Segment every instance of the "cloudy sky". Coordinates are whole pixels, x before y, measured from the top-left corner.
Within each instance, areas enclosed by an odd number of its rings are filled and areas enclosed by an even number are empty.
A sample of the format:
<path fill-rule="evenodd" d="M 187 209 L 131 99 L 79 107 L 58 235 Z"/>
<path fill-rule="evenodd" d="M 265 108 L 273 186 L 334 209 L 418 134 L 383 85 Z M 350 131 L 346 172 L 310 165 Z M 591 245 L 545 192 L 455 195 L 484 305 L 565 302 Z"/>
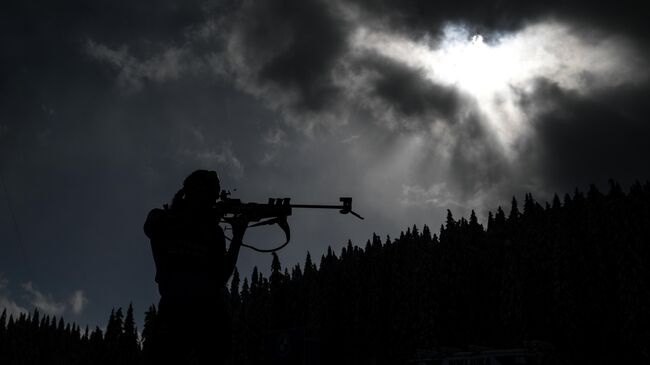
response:
<path fill-rule="evenodd" d="M 624 2 L 506 0 L 434 2 L 402 0 L 198 1 L 16 1 L 3 3 L 0 15 L 0 253 L 0 305 L 14 314 L 34 307 L 78 323 L 104 326 L 111 308 L 133 302 L 140 322 L 147 307 L 158 300 L 153 263 L 142 226 L 148 210 L 170 201 L 185 176 L 197 168 L 217 169 L 224 185 L 245 201 L 264 201 L 269 197 L 291 197 L 294 202 L 333 204 L 342 196 L 353 196 L 355 209 L 367 218 L 363 221 L 331 212 L 296 211 L 291 220 L 294 241 L 279 256 L 284 265 L 302 262 L 308 250 L 318 259 L 330 244 L 338 252 L 349 238 L 361 246 L 373 233 L 394 236 L 411 224 L 439 227 L 447 208 L 460 217 L 475 208 L 480 217 L 529 191 L 541 201 L 595 183 L 603 188 L 611 177 L 625 184 L 649 178 L 650 144 L 647 12 Z M 238 266 L 247 276 L 255 264 L 268 273 L 271 256 L 243 250 Z M 281 233 L 265 227 L 249 233 L 247 240 L 264 248 L 282 240 Z"/>

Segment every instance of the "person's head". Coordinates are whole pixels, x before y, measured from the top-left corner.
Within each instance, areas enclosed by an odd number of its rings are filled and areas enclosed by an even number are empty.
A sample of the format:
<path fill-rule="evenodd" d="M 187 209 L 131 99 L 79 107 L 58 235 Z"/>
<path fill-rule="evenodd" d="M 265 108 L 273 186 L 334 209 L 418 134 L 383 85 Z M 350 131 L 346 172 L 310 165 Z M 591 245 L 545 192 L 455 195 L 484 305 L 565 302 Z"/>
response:
<path fill-rule="evenodd" d="M 213 205 L 219 196 L 220 190 L 220 182 L 217 173 L 214 171 L 202 170 L 196 170 L 185 179 L 183 185 L 184 198 L 187 203 L 194 206 L 203 206 L 208 207 Z"/>

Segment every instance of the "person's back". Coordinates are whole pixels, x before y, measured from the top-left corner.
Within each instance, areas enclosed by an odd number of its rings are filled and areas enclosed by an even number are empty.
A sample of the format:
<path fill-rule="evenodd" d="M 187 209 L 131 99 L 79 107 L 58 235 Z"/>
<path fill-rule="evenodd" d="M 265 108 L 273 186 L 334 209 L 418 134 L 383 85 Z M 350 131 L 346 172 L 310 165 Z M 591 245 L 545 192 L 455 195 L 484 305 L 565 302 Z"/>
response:
<path fill-rule="evenodd" d="M 161 323 L 161 342 L 156 347 L 159 362 L 186 363 L 193 357 L 199 363 L 206 363 L 226 356 L 227 346 L 229 339 L 228 325 L 223 298 L 226 283 L 234 268 L 246 223 L 233 226 L 233 241 L 226 252 L 223 230 L 218 224 L 221 218 L 214 206 L 220 190 L 216 173 L 199 169 L 188 177 L 169 208 L 151 210 L 143 227 L 150 240 L 156 268 L 156 279 L 161 297 L 159 305 L 159 315 Z"/>

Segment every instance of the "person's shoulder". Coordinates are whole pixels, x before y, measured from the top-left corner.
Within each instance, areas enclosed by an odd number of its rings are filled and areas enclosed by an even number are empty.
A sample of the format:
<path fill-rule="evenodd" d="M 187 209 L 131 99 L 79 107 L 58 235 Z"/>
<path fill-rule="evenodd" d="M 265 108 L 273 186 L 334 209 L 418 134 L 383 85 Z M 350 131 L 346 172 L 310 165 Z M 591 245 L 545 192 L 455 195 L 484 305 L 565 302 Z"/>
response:
<path fill-rule="evenodd" d="M 168 209 L 154 208 L 148 213 L 143 229 L 144 227 L 145 234 L 150 237 L 155 234 L 156 231 L 165 226 L 165 222 L 168 216 Z"/>

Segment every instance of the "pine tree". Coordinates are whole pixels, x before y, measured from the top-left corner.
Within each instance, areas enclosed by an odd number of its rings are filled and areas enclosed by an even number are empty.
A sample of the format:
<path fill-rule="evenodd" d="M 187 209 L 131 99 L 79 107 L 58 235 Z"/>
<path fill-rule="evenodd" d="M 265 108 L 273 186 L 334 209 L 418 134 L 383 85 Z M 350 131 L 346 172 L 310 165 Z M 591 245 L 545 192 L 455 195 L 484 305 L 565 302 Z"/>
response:
<path fill-rule="evenodd" d="M 304 268 L 304 273 L 306 277 L 308 277 L 314 273 L 315 273 L 316 269 L 316 268 L 312 261 L 311 256 L 309 251 L 307 251 L 307 253 Z"/>
<path fill-rule="evenodd" d="M 41 322 L 39 326 L 41 329 L 45 329 L 49 327 L 50 321 L 49 315 L 46 314 L 45 316 L 41 318 Z"/>
<path fill-rule="evenodd" d="M 558 195 L 556 194 L 555 193 L 553 198 L 552 205 L 552 209 L 556 211 L 560 209 L 562 206 L 562 204 Z"/>
<path fill-rule="evenodd" d="M 420 235 L 419 230 L 418 230 L 416 225 L 414 224 L 411 230 L 411 234 L 413 238 L 414 239 L 416 240 L 420 238 Z"/>
<path fill-rule="evenodd" d="M 478 220 L 474 210 L 471 210 L 471 213 L 469 222 L 469 226 L 471 230 L 475 230 L 479 229 L 480 225 L 478 222 Z"/>
<path fill-rule="evenodd" d="M 520 214 L 517 201 L 515 197 L 512 198 L 511 209 L 508 218 L 508 223 L 513 224 L 519 221 Z"/>
<path fill-rule="evenodd" d="M 496 213 L 495 218 L 495 227 L 498 229 L 503 229 L 504 226 L 506 221 L 505 214 L 501 206 L 499 206 Z"/>
<path fill-rule="evenodd" d="M 280 262 L 278 256 L 276 252 L 272 252 L 271 274 L 270 277 L 270 287 L 272 292 L 278 290 L 282 284 L 282 270 Z"/>
<path fill-rule="evenodd" d="M 611 198 L 620 198 L 624 196 L 622 189 L 618 182 L 615 181 L 611 179 L 609 181 L 609 185 L 610 189 L 608 193 L 608 197 Z"/>
<path fill-rule="evenodd" d="M 137 329 L 135 323 L 132 303 L 130 303 L 123 324 L 123 330 L 119 340 L 119 352 L 122 363 L 129 364 L 135 364 L 138 362 L 139 348 Z"/>
<path fill-rule="evenodd" d="M 603 196 L 603 194 L 599 191 L 595 185 L 595 184 L 590 184 L 589 189 L 587 195 L 587 199 L 592 202 L 597 203 L 598 203 L 602 200 Z"/>
<path fill-rule="evenodd" d="M 299 281 L 302 277 L 303 275 L 300 266 L 300 264 L 296 264 L 293 269 L 291 275 L 291 280 L 294 281 Z"/>
<path fill-rule="evenodd" d="M 261 284 L 261 279 L 258 271 L 257 266 L 255 266 L 252 273 L 251 278 L 251 288 L 250 286 L 251 293 L 255 293 L 257 291 Z"/>
<path fill-rule="evenodd" d="M 31 317 L 31 322 L 32 330 L 37 330 L 40 324 L 40 314 L 38 310 L 38 308 L 34 308 L 34 311 Z"/>
<path fill-rule="evenodd" d="M 4 309 L 0 315 L 0 358 L 2 358 L 4 348 L 3 347 L 5 343 L 6 329 L 6 323 L 7 317 L 6 312 L 7 314 L 6 308 L 2 308 Z"/>
<path fill-rule="evenodd" d="M 246 303 L 250 294 L 250 289 L 248 281 L 248 278 L 244 278 L 244 280 L 242 286 L 241 293 L 242 303 Z"/>
<path fill-rule="evenodd" d="M 449 231 L 449 230 L 453 230 L 456 226 L 456 221 L 454 220 L 452 212 L 448 209 L 447 210 L 447 214 L 446 218 L 445 229 Z"/>
<path fill-rule="evenodd" d="M 429 228 L 426 224 L 423 226 L 422 233 L 422 240 L 427 243 L 430 243 L 432 239 L 431 233 Z M 378 239 L 378 236 L 377 237 Z"/>
<path fill-rule="evenodd" d="M 112 309 L 106 329 L 106 332 L 104 338 L 109 357 L 109 362 L 113 362 L 117 361 L 117 356 L 122 335 L 123 331 L 123 316 L 122 309 L 121 307 L 116 310 Z"/>
<path fill-rule="evenodd" d="M 59 320 L 57 328 L 57 332 L 61 335 L 65 332 L 65 324 L 62 317 L 60 317 Z"/>
<path fill-rule="evenodd" d="M 142 332 L 142 348 L 145 353 L 145 357 L 148 357 L 155 343 L 158 330 L 158 316 L 156 306 L 152 304 L 145 313 L 144 324 Z"/>
<path fill-rule="evenodd" d="M 526 193 L 524 201 L 524 208 L 523 215 L 526 216 L 530 216 L 535 214 L 536 208 L 535 202 L 532 196 L 532 194 L 528 193 Z"/>
<path fill-rule="evenodd" d="M 5 331 L 6 330 L 6 326 L 7 312 L 6 308 L 3 308 L 3 310 L 1 314 L 0 315 L 0 331 Z M 3 332 L 0 332 L 1 333 Z"/>
<path fill-rule="evenodd" d="M 97 325 L 90 335 L 89 342 L 89 348 L 91 355 L 92 361 L 88 363 L 95 363 L 106 364 L 108 359 L 106 359 L 106 344 L 104 341 L 104 335 L 101 329 Z"/>
<path fill-rule="evenodd" d="M 494 224 L 495 224 L 494 219 L 492 212 L 488 212 L 488 217 L 487 230 L 491 232 L 492 231 L 495 229 Z"/>

